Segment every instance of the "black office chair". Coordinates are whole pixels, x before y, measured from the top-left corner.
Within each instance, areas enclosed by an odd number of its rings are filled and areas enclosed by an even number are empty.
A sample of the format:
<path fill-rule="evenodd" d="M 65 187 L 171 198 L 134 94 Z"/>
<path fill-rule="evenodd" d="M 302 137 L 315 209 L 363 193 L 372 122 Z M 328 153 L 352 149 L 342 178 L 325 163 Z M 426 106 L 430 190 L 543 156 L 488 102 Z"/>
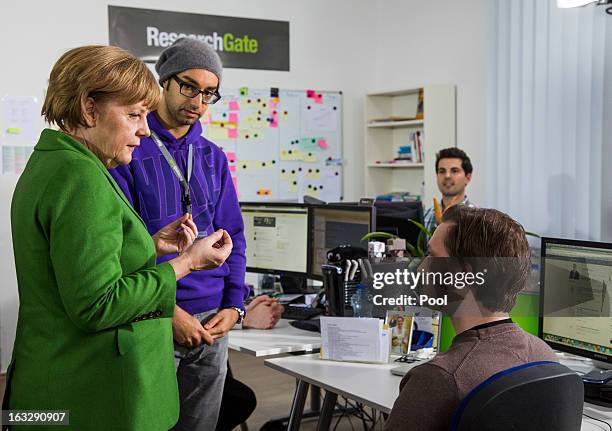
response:
<path fill-rule="evenodd" d="M 582 380 L 577 374 L 566 367 L 555 362 L 544 361 L 525 364 L 505 370 L 495 374 L 472 390 L 461 403 L 454 416 L 451 431 L 570 431 L 580 431 L 584 391 Z"/>

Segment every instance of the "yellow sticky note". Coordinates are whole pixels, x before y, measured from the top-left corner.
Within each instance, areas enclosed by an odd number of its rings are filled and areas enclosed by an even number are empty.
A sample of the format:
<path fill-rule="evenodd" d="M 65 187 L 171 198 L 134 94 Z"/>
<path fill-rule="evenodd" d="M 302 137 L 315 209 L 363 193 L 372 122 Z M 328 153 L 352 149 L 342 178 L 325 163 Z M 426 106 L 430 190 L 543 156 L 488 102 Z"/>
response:
<path fill-rule="evenodd" d="M 297 181 L 291 181 L 289 184 L 288 188 L 288 192 L 292 193 L 296 193 L 297 191 Z"/>
<path fill-rule="evenodd" d="M 317 160 L 316 154 L 314 153 L 303 153 L 303 159 L 301 159 L 305 162 L 311 163 L 315 163 Z"/>
<path fill-rule="evenodd" d="M 17 135 L 21 134 L 21 129 L 17 127 L 10 127 L 5 131 L 9 134 L 12 134 Z"/>
<path fill-rule="evenodd" d="M 305 176 L 307 179 L 314 180 L 319 180 L 321 176 L 320 171 L 320 169 L 310 168 L 306 170 Z"/>
<path fill-rule="evenodd" d="M 226 128 L 225 127 L 221 127 L 213 126 L 212 125 L 207 128 L 206 135 L 207 138 L 213 141 L 226 140 L 228 139 L 228 133 Z"/>
<path fill-rule="evenodd" d="M 291 169 L 283 168 L 281 171 L 280 176 L 281 180 L 286 181 L 295 181 L 297 178 L 297 172 L 295 169 Z"/>
<path fill-rule="evenodd" d="M 280 155 L 280 159 L 284 161 L 297 161 L 302 160 L 303 156 L 303 154 L 300 150 L 294 149 L 295 150 L 290 150 L 282 149 Z"/>
<path fill-rule="evenodd" d="M 275 162 L 269 161 L 246 160 L 244 161 L 240 161 L 236 163 L 237 169 L 244 171 L 252 171 L 266 169 L 271 169 L 275 166 Z"/>
<path fill-rule="evenodd" d="M 319 188 L 318 186 L 308 185 L 306 189 L 305 190 L 305 194 L 315 197 L 318 197 L 319 193 Z"/>

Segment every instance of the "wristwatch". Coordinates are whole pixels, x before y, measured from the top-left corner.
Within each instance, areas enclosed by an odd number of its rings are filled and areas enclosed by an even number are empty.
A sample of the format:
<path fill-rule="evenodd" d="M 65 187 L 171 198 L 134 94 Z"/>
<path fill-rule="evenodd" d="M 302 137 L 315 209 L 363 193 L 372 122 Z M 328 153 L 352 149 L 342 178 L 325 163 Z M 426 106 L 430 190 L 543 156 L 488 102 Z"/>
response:
<path fill-rule="evenodd" d="M 245 311 L 242 309 L 238 307 L 230 306 L 232 307 L 227 307 L 228 309 L 232 309 L 236 311 L 238 313 L 239 317 L 236 323 L 236 324 L 240 324 L 243 322 L 245 315 Z"/>

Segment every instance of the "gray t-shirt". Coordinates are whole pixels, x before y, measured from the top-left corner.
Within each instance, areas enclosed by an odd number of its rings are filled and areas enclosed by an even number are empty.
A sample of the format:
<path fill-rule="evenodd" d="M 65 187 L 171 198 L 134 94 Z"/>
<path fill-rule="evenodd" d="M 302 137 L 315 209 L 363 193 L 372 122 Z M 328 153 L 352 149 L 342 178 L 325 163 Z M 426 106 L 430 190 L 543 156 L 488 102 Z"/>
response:
<path fill-rule="evenodd" d="M 448 352 L 438 354 L 434 359 L 425 364 L 415 367 L 400 382 L 400 394 L 385 425 L 385 431 L 405 430 L 412 431 L 448 431 L 455 411 L 464 397 L 475 387 L 495 373 L 523 364 L 536 361 L 557 361 L 555 354 L 548 345 L 538 338 L 525 332 L 510 320 L 476 327 L 461 333 L 455 337 Z"/>

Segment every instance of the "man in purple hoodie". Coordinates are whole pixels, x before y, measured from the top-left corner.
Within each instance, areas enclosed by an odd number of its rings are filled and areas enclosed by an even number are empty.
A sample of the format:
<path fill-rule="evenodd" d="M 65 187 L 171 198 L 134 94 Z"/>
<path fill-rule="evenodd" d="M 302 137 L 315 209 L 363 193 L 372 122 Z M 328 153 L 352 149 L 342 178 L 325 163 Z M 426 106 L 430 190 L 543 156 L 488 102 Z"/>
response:
<path fill-rule="evenodd" d="M 227 367 L 227 332 L 244 317 L 244 300 L 247 295 L 244 278 L 246 266 L 244 227 L 237 197 L 231 178 L 226 157 L 221 149 L 202 136 L 202 127 L 198 119 L 220 98 L 218 90 L 222 74 L 222 64 L 216 52 L 206 43 L 190 38 L 182 38 L 162 52 L 155 67 L 164 93 L 157 110 L 146 117 L 152 136 L 141 139 L 140 146 L 133 154 L 131 163 L 110 172 L 153 234 L 184 213 L 191 213 L 201 235 L 210 234 L 218 229 L 225 229 L 232 238 L 234 246 L 232 253 L 223 265 L 214 270 L 195 272 L 183 278 L 177 285 L 177 301 L 173 321 L 175 348 L 175 359 L 180 398 L 180 418 L 174 430 L 215 430 Z M 172 259 L 173 255 L 167 255 L 163 260 Z"/>

